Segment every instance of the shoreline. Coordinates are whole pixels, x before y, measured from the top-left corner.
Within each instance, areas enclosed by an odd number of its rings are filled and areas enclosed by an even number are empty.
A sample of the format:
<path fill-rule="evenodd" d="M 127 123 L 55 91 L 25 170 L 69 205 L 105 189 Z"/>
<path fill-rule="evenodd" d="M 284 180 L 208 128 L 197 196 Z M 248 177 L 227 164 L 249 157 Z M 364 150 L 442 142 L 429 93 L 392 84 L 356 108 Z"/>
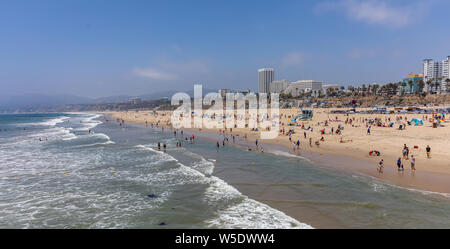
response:
<path fill-rule="evenodd" d="M 346 151 L 344 150 L 329 149 L 325 144 L 319 148 L 307 146 L 305 141 L 301 141 L 300 151 L 300 155 L 294 154 L 289 144 L 278 139 L 271 140 L 260 140 L 259 144 L 263 147 L 265 152 L 273 154 L 274 149 L 289 154 L 281 155 L 293 157 L 300 156 L 311 162 L 316 166 L 339 171 L 350 175 L 357 174 L 367 177 L 373 178 L 386 183 L 395 185 L 399 187 L 420 191 L 431 192 L 438 195 L 450 196 L 450 175 L 446 172 L 420 169 L 415 172 L 410 170 L 407 164 L 410 161 L 405 161 L 405 170 L 399 173 L 394 163 L 385 159 L 384 173 L 379 175 L 377 171 L 377 162 L 383 157 L 376 157 L 360 156 L 364 153 L 355 153 L 354 149 Z M 233 129 L 232 133 L 237 138 L 235 143 L 229 142 L 230 145 L 235 145 L 254 148 L 255 144 L 249 141 L 255 141 L 255 132 L 246 132 L 241 129 Z M 203 137 L 212 141 L 221 141 L 224 134 L 217 129 L 201 129 L 201 131 L 192 128 L 190 129 L 180 129 L 194 134 L 199 137 Z M 136 118 L 132 118 L 122 115 L 126 112 L 100 112 L 109 116 L 111 120 L 119 118 L 129 123 L 145 125 L 145 122 Z M 169 125 L 163 125 L 159 124 L 158 127 L 162 127 L 173 130 Z M 247 135 L 247 141 L 244 142 L 243 135 Z M 327 140 L 332 136 L 339 137 L 336 135 L 327 135 Z M 227 131 L 225 134 L 230 135 Z"/>
<path fill-rule="evenodd" d="M 272 187 L 264 181 L 250 184 L 233 178 L 233 173 L 229 173 L 229 169 L 224 168 L 220 163 L 225 164 L 227 163 L 221 160 L 218 166 L 219 171 L 214 171 L 213 175 L 218 177 L 237 189 L 240 192 L 251 199 L 265 204 L 295 219 L 301 223 L 307 224 L 317 229 L 326 228 L 342 229 L 343 228 L 353 228 L 353 226 L 349 226 L 335 217 L 329 215 L 323 216 L 319 208 L 313 206 L 316 202 L 297 197 L 295 193 L 290 191 L 284 192 L 279 192 L 276 187 Z M 312 152 L 307 152 L 299 156 L 292 153 L 287 146 L 280 144 L 272 144 L 265 142 L 260 143 L 264 148 L 264 153 L 273 156 L 282 157 L 281 160 L 297 161 L 302 164 L 301 161 L 305 160 L 309 162 L 310 167 L 349 177 L 355 177 L 360 179 L 365 182 L 369 182 L 378 181 L 401 191 L 401 190 L 422 196 L 434 196 L 433 198 L 448 200 L 450 194 L 443 193 L 432 190 L 423 190 L 419 188 L 398 184 L 387 179 L 382 179 L 349 169 L 340 165 L 335 165 L 329 164 L 336 160 L 336 156 L 330 155 L 322 155 Z M 199 131 L 183 129 L 185 138 L 193 135 L 197 138 L 204 141 L 209 142 L 215 147 L 215 141 L 221 141 L 224 135 L 214 131 Z M 252 146 L 252 142 L 243 140 L 239 136 L 234 144 L 231 139 L 227 143 L 226 147 L 236 147 L 245 152 L 247 147 Z M 341 162 L 357 163 L 354 159 L 342 155 L 338 156 Z M 146 125 L 138 122 L 129 122 L 129 125 L 146 129 Z M 174 130 L 169 127 L 164 127 L 164 133 L 170 136 Z M 342 205 L 366 205 L 365 202 L 357 202 L 353 203 L 351 201 Z M 157 132 L 161 132 L 161 127 L 149 127 L 147 128 Z M 332 201 L 324 205 L 340 205 Z M 259 151 L 252 150 L 250 153 L 259 154 Z M 108 121 L 113 124 L 120 125 L 115 122 Z M 112 116 L 105 115 L 108 119 Z M 375 171 L 375 167 L 371 167 L 372 170 Z M 370 166 L 370 162 L 365 162 Z M 261 194 L 263 189 L 264 194 Z M 180 130 L 176 133 L 179 134 Z"/>

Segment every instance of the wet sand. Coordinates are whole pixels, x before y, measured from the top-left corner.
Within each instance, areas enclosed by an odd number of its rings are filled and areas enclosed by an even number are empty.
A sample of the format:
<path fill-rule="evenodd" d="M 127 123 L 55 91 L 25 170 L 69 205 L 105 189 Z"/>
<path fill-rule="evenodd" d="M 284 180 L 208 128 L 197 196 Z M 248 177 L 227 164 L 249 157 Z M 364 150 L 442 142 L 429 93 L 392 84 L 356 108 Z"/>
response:
<path fill-rule="evenodd" d="M 323 201 L 310 201 L 291 187 L 301 184 L 313 184 L 315 183 L 289 182 L 279 181 L 275 183 L 269 181 L 269 176 L 256 176 L 253 171 L 245 172 L 242 168 L 234 169 L 220 165 L 227 162 L 217 162 L 214 175 L 224 180 L 252 199 L 265 203 L 283 212 L 292 217 L 312 225 L 316 228 L 351 228 L 347 224 L 321 207 L 331 208 L 335 206 L 342 206 L 345 210 L 345 206 L 353 207 L 359 205 L 370 205 L 356 202 L 342 203 L 331 200 L 327 203 Z M 395 167 L 385 167 L 384 175 L 379 175 L 376 170 L 376 166 L 371 160 L 359 159 L 350 156 L 319 152 L 302 150 L 300 155 L 292 152 L 292 148 L 282 143 L 272 143 L 268 141 L 260 142 L 259 148 L 264 148 L 264 153 L 269 153 L 289 158 L 289 161 L 299 161 L 307 160 L 315 167 L 319 167 L 326 171 L 333 171 L 348 175 L 362 176 L 369 181 L 371 177 L 384 182 L 408 188 L 444 193 L 448 193 L 450 186 L 447 180 L 449 176 L 428 172 L 418 172 L 414 174 L 407 169 L 402 173 L 398 173 Z M 183 129 L 185 137 L 195 135 L 195 137 L 210 141 L 212 145 L 218 140 L 221 147 L 224 134 L 211 130 L 205 130 Z M 234 144 L 230 134 L 226 134 L 229 138 L 227 146 L 236 146 L 245 152 L 249 148 L 253 149 L 250 153 L 261 153 L 255 146 L 254 140 L 248 138 L 247 140 L 233 132 L 235 139 Z M 169 134 L 174 131 L 167 126 L 163 131 Z M 158 131 L 162 127 L 153 127 Z"/>
<path fill-rule="evenodd" d="M 450 125 L 445 122 L 443 127 L 435 129 L 425 120 L 424 126 L 407 126 L 406 130 L 399 131 L 396 124 L 393 128 L 371 126 L 371 135 L 366 134 L 367 126 L 360 119 L 380 117 L 382 120 L 390 117 L 393 122 L 398 115 L 409 120 L 413 117 L 420 118 L 427 114 L 401 114 L 373 115 L 353 114 L 348 116 L 341 114 L 329 114 L 323 109 L 314 110 L 314 119 L 299 123 L 313 127 L 314 131 L 306 131 L 298 127 L 288 126 L 289 119 L 299 112 L 294 109 L 284 109 L 280 111 L 283 115 L 281 128 L 294 129 L 296 133 L 292 137 L 293 141 L 300 140 L 300 155 L 314 162 L 314 164 L 321 165 L 350 174 L 361 174 L 404 187 L 443 193 L 450 193 L 450 156 L 447 152 L 450 146 L 446 139 L 450 133 Z M 270 152 L 270 147 L 293 155 L 292 145 L 287 136 L 279 135 L 276 139 L 266 140 L 259 140 L 259 133 L 241 128 L 226 132 L 225 134 L 233 134 L 237 138 L 235 143 L 254 148 L 257 137 L 266 152 Z M 170 119 L 171 112 L 158 112 L 157 116 L 149 112 L 114 112 L 109 114 L 112 120 L 120 118 L 127 122 L 143 124 L 157 124 L 161 127 L 171 128 Z M 399 174 L 395 162 L 400 155 L 404 142 L 410 147 L 411 154 L 416 155 L 416 172 L 410 171 L 409 160 L 403 160 L 405 170 Z M 224 130 L 214 129 L 183 129 L 187 132 L 191 131 L 200 136 L 204 135 L 220 141 Z M 341 136 L 329 134 L 331 127 L 337 128 L 338 124 L 343 125 L 344 129 Z M 377 163 L 384 158 L 384 174 L 377 174 Z M 428 143 L 432 148 L 432 159 L 426 159 L 425 147 Z M 375 149 L 381 152 L 381 157 L 368 155 L 368 150 Z M 356 118 L 352 125 L 344 124 L 345 118 Z M 323 135 L 325 142 L 321 142 L 320 146 L 314 145 Z M 323 125 L 325 120 L 336 120 L 336 116 L 338 121 L 330 121 L 328 126 Z M 309 146 L 308 140 L 310 136 L 314 146 Z M 340 137 L 349 142 L 345 143 L 339 143 Z M 321 128 L 326 130 L 325 136 L 320 133 Z M 303 132 L 307 132 L 307 140 L 303 136 Z M 413 149 L 413 145 L 419 145 L 419 149 Z M 242 138 L 247 135 L 247 142 Z M 220 137 L 213 137 L 215 133 Z"/>

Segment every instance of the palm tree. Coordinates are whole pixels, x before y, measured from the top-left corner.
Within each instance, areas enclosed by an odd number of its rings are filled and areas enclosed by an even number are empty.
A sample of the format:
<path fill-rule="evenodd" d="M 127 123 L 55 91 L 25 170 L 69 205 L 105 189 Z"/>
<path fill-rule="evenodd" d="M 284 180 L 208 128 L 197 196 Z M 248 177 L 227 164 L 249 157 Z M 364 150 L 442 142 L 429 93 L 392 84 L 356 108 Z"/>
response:
<path fill-rule="evenodd" d="M 432 84 L 432 80 L 429 79 L 429 81 L 428 79 L 426 83 L 427 87 L 427 91 L 430 91 L 430 88 Z"/>
<path fill-rule="evenodd" d="M 403 95 L 405 91 L 404 90 L 405 86 L 406 88 L 407 83 L 405 82 L 399 82 L 401 87 L 402 87 L 401 90 L 401 94 Z"/>
<path fill-rule="evenodd" d="M 365 94 L 367 90 L 367 88 L 365 84 L 362 84 L 362 93 Z"/>
<path fill-rule="evenodd" d="M 446 91 L 449 92 L 450 92 L 450 78 L 448 78 L 445 80 L 446 84 Z"/>
<path fill-rule="evenodd" d="M 421 78 L 418 82 L 418 89 L 417 93 L 421 93 L 423 91 L 425 83 L 424 82 Z"/>
<path fill-rule="evenodd" d="M 346 88 L 352 93 L 350 94 L 354 95 L 355 88 L 353 86 L 350 85 Z"/>
<path fill-rule="evenodd" d="M 432 84 L 431 82 L 432 91 L 433 93 L 433 87 L 434 87 L 436 92 L 437 88 L 437 83 L 435 82 L 435 78 L 431 78 L 431 80 Z"/>
<path fill-rule="evenodd" d="M 375 95 L 377 94 L 377 90 L 378 90 L 380 86 L 378 84 L 374 84 L 372 87 L 372 90 Z"/>
<path fill-rule="evenodd" d="M 439 77 L 437 80 L 437 82 L 439 89 L 439 93 L 442 89 L 442 85 L 443 77 Z"/>
<path fill-rule="evenodd" d="M 409 93 L 411 93 L 412 95 L 413 91 L 413 87 L 412 87 L 414 82 L 411 80 L 408 81 L 409 89 Z"/>

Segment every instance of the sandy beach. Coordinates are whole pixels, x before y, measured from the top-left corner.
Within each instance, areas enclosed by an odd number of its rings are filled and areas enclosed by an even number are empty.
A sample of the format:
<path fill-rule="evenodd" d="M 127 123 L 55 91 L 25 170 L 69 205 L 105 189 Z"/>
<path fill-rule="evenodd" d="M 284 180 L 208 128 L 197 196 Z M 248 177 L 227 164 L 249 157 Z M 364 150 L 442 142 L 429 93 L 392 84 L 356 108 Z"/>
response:
<path fill-rule="evenodd" d="M 448 118 L 437 128 L 433 128 L 429 120 L 432 114 L 331 114 L 329 109 L 316 108 L 312 119 L 305 121 L 298 121 L 296 126 L 289 126 L 293 117 L 299 113 L 299 109 L 281 109 L 280 129 L 285 132 L 281 132 L 277 138 L 273 139 L 259 140 L 260 131 L 253 131 L 249 128 L 217 129 L 183 129 L 187 131 L 205 134 L 226 134 L 230 137 L 235 136 L 235 143 L 254 148 L 256 138 L 265 151 L 274 146 L 282 148 L 287 152 L 305 157 L 315 162 L 350 173 L 358 173 L 373 177 L 405 187 L 443 193 L 450 193 L 450 156 L 447 152 L 450 148 L 447 138 L 450 133 Z M 134 123 L 152 125 L 160 127 L 171 128 L 171 111 L 134 111 L 122 112 L 105 112 L 112 121 L 122 120 L 126 123 Z M 409 157 L 414 154 L 416 171 L 411 171 L 410 160 L 403 159 L 402 154 L 405 143 L 409 150 Z M 423 119 L 423 126 L 406 125 L 406 129 L 398 130 L 399 123 L 405 123 L 413 118 Z M 382 124 L 396 123 L 391 127 L 386 127 L 369 124 L 368 120 L 379 118 Z M 290 136 L 293 142 L 300 141 L 300 149 L 294 151 L 292 143 L 286 133 L 290 130 L 296 132 Z M 396 162 L 401 156 L 405 171 L 398 172 Z M 382 158 L 384 162 L 384 172 L 380 175 L 377 171 L 378 163 Z M 379 151 L 381 156 L 370 156 L 368 152 L 374 150 Z M 428 144 L 431 148 L 431 158 L 427 158 L 426 148 Z M 338 126 L 342 127 L 340 136 L 335 133 Z M 370 136 L 367 131 L 370 125 Z M 309 141 L 311 137 L 312 143 L 311 147 Z M 315 145 L 317 140 L 320 145 Z M 334 134 L 330 133 L 333 128 Z"/>

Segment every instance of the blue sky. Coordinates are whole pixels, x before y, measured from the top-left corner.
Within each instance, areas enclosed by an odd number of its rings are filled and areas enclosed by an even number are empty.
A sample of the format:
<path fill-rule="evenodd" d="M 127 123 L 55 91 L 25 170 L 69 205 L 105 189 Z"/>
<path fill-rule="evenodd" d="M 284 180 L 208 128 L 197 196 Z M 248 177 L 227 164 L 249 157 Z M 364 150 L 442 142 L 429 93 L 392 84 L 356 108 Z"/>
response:
<path fill-rule="evenodd" d="M 51 94 L 66 93 L 92 97 L 98 97 L 122 94 L 136 95 L 168 90 L 190 90 L 193 83 L 200 83 L 208 88 L 257 89 L 257 69 L 263 67 L 275 67 L 275 79 L 287 79 L 293 81 L 304 79 L 322 80 L 326 83 L 354 84 L 395 82 L 411 72 L 421 73 L 421 62 L 425 57 L 440 60 L 450 54 L 450 31 L 448 17 L 450 1 L 442 0 L 421 1 L 413 0 L 371 0 L 367 1 L 351 0 L 324 1 L 214 0 L 121 1 L 117 0 L 69 0 L 47 1 L 43 0 L 11 1 L 2 0 L 0 4 L 0 84 L 2 94 L 45 93 Z"/>

